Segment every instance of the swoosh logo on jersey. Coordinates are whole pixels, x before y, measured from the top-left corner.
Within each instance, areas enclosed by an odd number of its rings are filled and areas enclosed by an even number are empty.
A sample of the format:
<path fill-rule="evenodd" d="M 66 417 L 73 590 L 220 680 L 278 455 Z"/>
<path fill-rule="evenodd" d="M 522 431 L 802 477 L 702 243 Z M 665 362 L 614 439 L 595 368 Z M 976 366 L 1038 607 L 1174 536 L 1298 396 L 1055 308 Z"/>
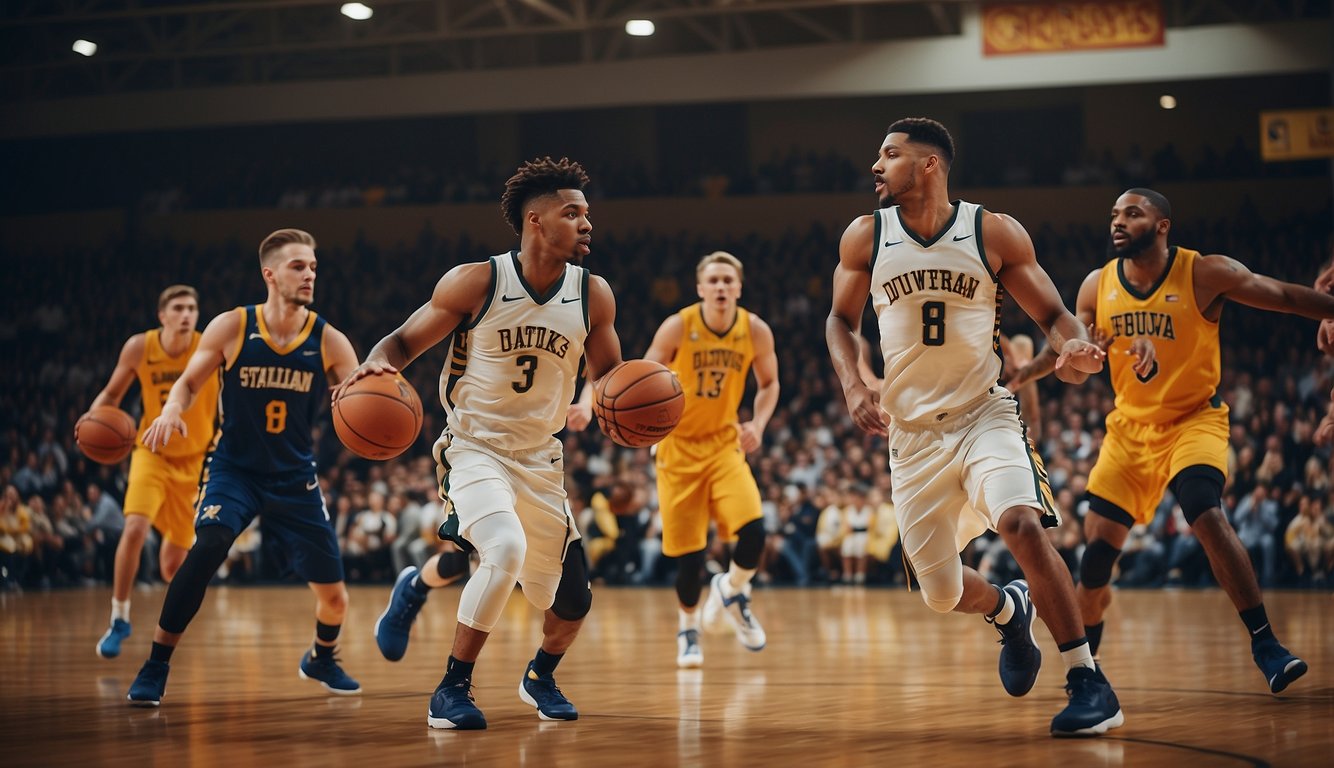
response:
<path fill-rule="evenodd" d="M 521 296 L 523 295 L 517 296 L 510 296 L 506 296 L 502 296 L 502 302 L 510 302 L 520 300 L 525 297 Z"/>
<path fill-rule="evenodd" d="M 263 335 L 260 333 L 252 333 L 248 335 L 248 339 L 263 339 Z"/>
<path fill-rule="evenodd" d="M 898 245 L 903 243 L 905 241 L 899 240 L 901 241 L 887 242 L 884 245 L 884 247 L 890 247 Z"/>
<path fill-rule="evenodd" d="M 302 354 L 305 356 L 311 356 L 320 354 L 320 350 L 304 350 Z"/>
<path fill-rule="evenodd" d="M 305 487 L 307 491 L 313 490 L 318 487 L 318 483 L 317 479 L 307 483 Z"/>
<path fill-rule="evenodd" d="M 582 297 L 575 297 L 573 298 L 562 298 L 560 303 L 565 304 L 576 302 L 580 301 Z"/>
<path fill-rule="evenodd" d="M 972 234 L 961 236 L 953 236 L 953 241 L 960 241 L 968 239 L 972 237 Z"/>

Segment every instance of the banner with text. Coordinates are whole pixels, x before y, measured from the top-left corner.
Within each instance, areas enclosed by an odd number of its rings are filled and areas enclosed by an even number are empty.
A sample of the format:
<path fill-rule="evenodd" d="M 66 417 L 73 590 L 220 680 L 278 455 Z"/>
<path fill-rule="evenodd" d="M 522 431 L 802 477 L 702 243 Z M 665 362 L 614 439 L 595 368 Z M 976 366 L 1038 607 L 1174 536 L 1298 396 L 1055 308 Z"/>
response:
<path fill-rule="evenodd" d="M 1262 158 L 1266 161 L 1274 161 L 1334 157 L 1334 108 L 1279 111 L 1265 111 L 1260 114 L 1260 141 Z"/>
<path fill-rule="evenodd" d="M 1115 2 L 991 3 L 984 4 L 982 20 L 984 56 L 1032 53 L 1059 52 L 1097 49 L 1160 46 L 1164 45 L 1165 20 L 1161 0 L 1126 0 Z"/>

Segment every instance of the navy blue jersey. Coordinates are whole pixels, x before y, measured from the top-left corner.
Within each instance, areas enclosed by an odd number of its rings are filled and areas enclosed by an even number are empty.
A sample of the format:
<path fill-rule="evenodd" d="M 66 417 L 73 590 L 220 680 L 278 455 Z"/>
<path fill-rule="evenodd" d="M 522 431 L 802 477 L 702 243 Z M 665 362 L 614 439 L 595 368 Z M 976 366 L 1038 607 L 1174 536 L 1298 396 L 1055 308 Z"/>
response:
<path fill-rule="evenodd" d="M 298 473 L 310 475 L 314 462 L 312 429 L 322 403 L 329 399 L 322 340 L 326 322 L 311 310 L 305 326 L 289 344 L 281 348 L 271 339 L 259 306 L 244 306 L 233 310 L 243 314 L 238 353 L 223 373 L 218 412 L 219 426 L 209 458 L 210 467 L 219 465 L 265 475 Z"/>

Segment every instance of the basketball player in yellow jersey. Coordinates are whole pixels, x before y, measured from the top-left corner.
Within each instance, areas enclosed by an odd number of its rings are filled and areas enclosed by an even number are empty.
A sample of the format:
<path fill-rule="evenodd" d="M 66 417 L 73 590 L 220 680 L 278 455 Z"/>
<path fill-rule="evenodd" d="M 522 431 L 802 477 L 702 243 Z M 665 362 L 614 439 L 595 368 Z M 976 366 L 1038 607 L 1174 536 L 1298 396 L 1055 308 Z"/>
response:
<path fill-rule="evenodd" d="M 96 651 L 102 658 L 115 658 L 120 652 L 122 640 L 130 636 L 129 599 L 139 568 L 141 551 L 150 526 L 156 527 L 162 539 L 159 560 L 162 577 L 170 582 L 194 541 L 193 508 L 203 459 L 214 432 L 219 380 L 211 378 L 192 409 L 183 414 L 190 435 L 155 454 L 141 443 L 144 430 L 160 413 L 169 391 L 197 347 L 201 335 L 196 329 L 199 312 L 197 290 L 187 285 L 173 285 L 162 291 L 158 303 L 159 328 L 134 335 L 126 342 L 109 381 L 90 406 L 119 405 L 133 381 L 139 382 L 143 406 L 138 442 L 133 452 L 124 509 L 126 523 L 116 550 L 110 627 L 98 642 Z"/>
<path fill-rule="evenodd" d="M 656 447 L 656 468 L 664 554 L 678 559 L 676 590 L 680 602 L 677 666 L 690 669 L 702 665 L 698 611 L 710 519 L 715 522 L 720 539 L 736 541 L 729 570 L 713 577 L 703 619 L 712 625 L 725 613 L 743 646 L 757 652 L 767 643 L 764 630 L 751 612 L 751 580 L 757 569 L 765 541 L 759 490 L 744 456 L 760 447 L 763 432 L 776 407 L 779 394 L 778 367 L 772 330 L 761 318 L 738 306 L 743 280 L 743 265 L 734 255 L 719 251 L 703 257 L 696 268 L 699 302 L 679 311 L 662 322 L 644 358 L 668 365 L 678 375 L 687 397 L 681 423 Z M 757 382 L 752 420 L 739 424 L 737 414 L 751 369 Z"/>
<path fill-rule="evenodd" d="M 1273 693 L 1279 693 L 1308 670 L 1306 663 L 1288 652 L 1273 635 L 1250 559 L 1221 509 L 1229 433 L 1228 410 L 1216 394 L 1220 375 L 1219 319 L 1226 301 L 1319 319 L 1334 318 L 1334 296 L 1255 274 L 1233 258 L 1167 245 L 1171 216 L 1170 202 L 1154 190 L 1135 188 L 1121 194 L 1111 211 L 1110 261 L 1084 279 L 1077 300 L 1077 315 L 1107 341 L 1116 408 L 1107 416 L 1106 437 L 1089 481 L 1090 513 L 1085 519 L 1086 548 L 1082 557 L 1077 594 L 1090 642 L 1096 651 L 1103 629 L 1103 615 L 1112 597 L 1108 582 L 1132 525 L 1149 523 L 1165 489 L 1170 488 L 1207 555 L 1214 573 L 1250 632 L 1253 656 Z M 1022 377 L 1044 374 L 1055 356 L 1043 353 Z"/>

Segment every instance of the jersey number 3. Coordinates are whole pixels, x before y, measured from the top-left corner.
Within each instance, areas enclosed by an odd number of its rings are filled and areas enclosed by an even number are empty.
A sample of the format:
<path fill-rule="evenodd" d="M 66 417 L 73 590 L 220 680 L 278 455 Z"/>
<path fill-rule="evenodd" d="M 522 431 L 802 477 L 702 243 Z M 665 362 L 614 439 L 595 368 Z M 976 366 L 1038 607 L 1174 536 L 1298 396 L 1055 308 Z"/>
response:
<path fill-rule="evenodd" d="M 946 305 L 939 301 L 927 301 L 922 306 L 922 343 L 926 346 L 943 346 L 945 342 L 945 313 Z"/>
<path fill-rule="evenodd" d="M 522 381 L 514 381 L 511 385 L 513 390 L 517 393 L 524 393 L 530 390 L 533 385 L 535 372 L 538 362 L 538 358 L 534 355 L 521 355 L 516 358 L 516 363 L 520 368 L 520 373 L 523 377 Z"/>

